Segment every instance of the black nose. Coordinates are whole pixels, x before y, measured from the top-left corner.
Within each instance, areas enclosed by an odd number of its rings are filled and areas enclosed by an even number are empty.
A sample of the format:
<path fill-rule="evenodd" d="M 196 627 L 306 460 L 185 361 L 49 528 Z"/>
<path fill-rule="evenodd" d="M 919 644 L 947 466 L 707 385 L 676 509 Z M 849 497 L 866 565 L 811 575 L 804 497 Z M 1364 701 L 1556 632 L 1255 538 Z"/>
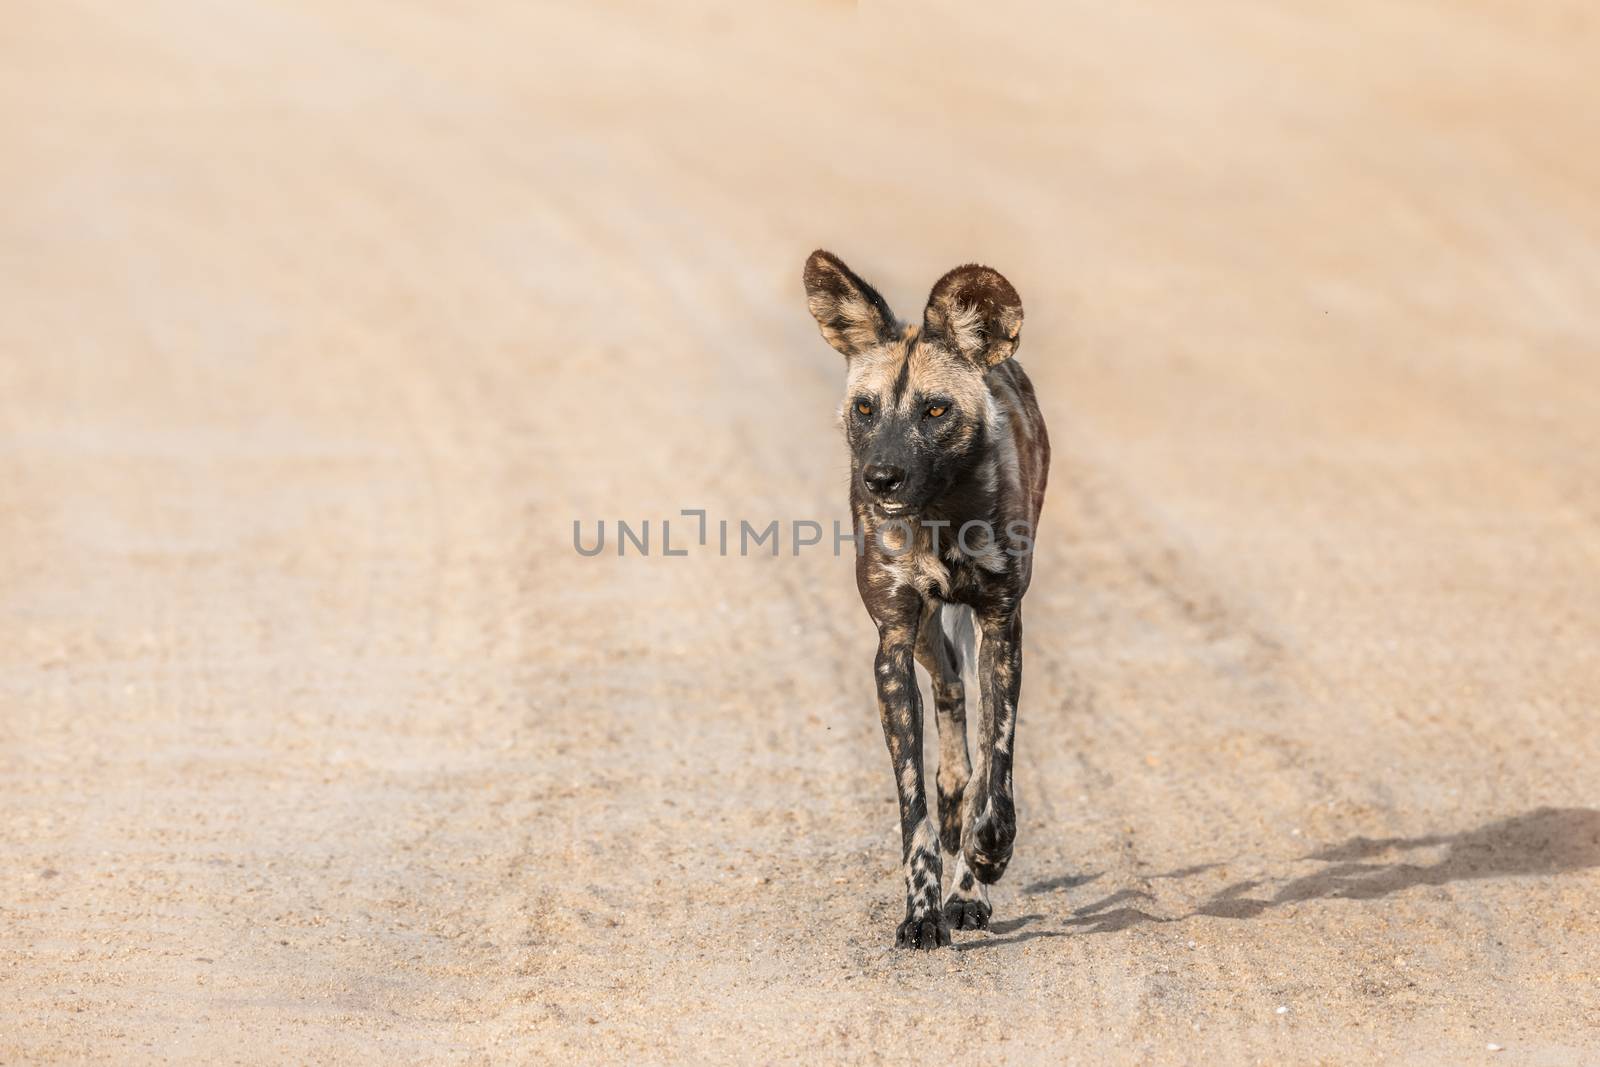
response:
<path fill-rule="evenodd" d="M 877 496 L 885 496 L 892 493 L 904 483 L 906 471 L 901 467 L 874 464 L 866 467 L 863 472 L 863 479 L 868 489 Z"/>

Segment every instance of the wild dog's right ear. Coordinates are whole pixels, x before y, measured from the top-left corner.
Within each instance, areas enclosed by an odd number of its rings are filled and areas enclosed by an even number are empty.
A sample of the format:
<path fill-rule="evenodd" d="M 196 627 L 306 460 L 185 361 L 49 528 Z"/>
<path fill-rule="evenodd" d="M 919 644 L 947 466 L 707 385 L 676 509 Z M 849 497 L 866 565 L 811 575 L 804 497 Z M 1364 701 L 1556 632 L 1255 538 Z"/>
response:
<path fill-rule="evenodd" d="M 849 359 L 878 344 L 895 338 L 898 333 L 894 316 L 881 295 L 829 252 L 820 249 L 810 254 L 803 272 L 809 310 L 818 323 L 823 337 L 830 345 Z"/>

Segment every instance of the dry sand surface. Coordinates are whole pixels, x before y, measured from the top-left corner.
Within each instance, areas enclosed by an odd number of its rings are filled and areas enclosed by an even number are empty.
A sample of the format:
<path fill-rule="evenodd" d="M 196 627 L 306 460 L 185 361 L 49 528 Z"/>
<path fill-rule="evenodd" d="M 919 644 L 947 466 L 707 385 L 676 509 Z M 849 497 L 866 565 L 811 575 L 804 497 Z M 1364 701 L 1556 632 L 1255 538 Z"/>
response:
<path fill-rule="evenodd" d="M 0 66 L 0 1062 L 825 1062 L 1594 1064 L 1600 1054 L 1600 356 L 1600 12 L 1503 0 L 1076 5 L 983 19 L 845 6 L 704 9 L 219 1 L 214 3 L 35 2 L 7 9 Z M 923 955 L 891 948 L 901 903 L 892 780 L 872 697 L 873 635 L 845 560 L 831 554 L 660 557 L 660 519 L 695 506 L 728 520 L 843 519 L 846 457 L 833 421 L 843 370 L 803 309 L 799 268 L 814 246 L 835 249 L 914 316 L 934 277 L 972 258 L 1000 266 L 1028 304 L 1020 356 L 1037 385 L 1057 450 L 1028 622 L 1018 772 L 1021 838 L 989 931 Z M 653 556 L 577 556 L 572 520 L 653 520 Z"/>

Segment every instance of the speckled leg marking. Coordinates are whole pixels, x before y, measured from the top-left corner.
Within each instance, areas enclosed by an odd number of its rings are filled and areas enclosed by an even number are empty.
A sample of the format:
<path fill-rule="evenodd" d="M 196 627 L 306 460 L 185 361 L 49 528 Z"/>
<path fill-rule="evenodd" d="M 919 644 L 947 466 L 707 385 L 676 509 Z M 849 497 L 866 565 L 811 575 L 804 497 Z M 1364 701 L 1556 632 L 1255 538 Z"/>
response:
<path fill-rule="evenodd" d="M 900 948 L 932 949 L 952 943 L 940 905 L 942 865 L 937 833 L 927 811 L 922 760 L 922 716 L 920 696 L 914 674 L 913 655 L 921 604 L 909 595 L 898 602 L 911 609 L 878 619 L 879 645 L 874 667 L 881 720 L 895 774 L 898 794 L 906 891 L 905 917 L 897 929 L 896 942 Z"/>
<path fill-rule="evenodd" d="M 1012 757 L 1021 674 L 1021 618 L 1018 609 L 1007 613 L 980 617 L 979 675 L 981 680 L 978 766 L 964 798 L 962 848 L 965 860 L 979 882 L 993 884 L 1002 876 L 1011 858 L 1016 829 L 1012 773 Z"/>

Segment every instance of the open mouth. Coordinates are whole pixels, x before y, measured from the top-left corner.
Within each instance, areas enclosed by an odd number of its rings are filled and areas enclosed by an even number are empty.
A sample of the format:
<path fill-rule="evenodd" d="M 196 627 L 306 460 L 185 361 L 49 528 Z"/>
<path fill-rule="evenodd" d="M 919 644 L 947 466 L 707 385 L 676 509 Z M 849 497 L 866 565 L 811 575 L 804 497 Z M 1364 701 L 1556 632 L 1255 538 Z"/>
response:
<path fill-rule="evenodd" d="M 902 516 L 911 512 L 909 505 L 899 502 L 893 502 L 877 501 L 874 505 L 880 513 L 888 517 Z"/>

